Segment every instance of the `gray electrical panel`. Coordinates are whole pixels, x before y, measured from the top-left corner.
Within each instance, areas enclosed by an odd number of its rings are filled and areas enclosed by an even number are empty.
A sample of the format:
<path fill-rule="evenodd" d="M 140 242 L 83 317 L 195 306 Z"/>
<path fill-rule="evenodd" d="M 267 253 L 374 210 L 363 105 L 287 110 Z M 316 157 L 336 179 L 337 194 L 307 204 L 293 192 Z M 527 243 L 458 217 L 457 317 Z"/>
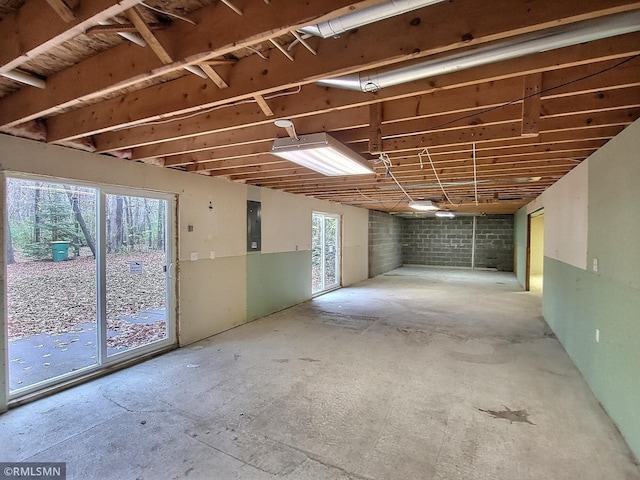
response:
<path fill-rule="evenodd" d="M 247 201 L 247 251 L 261 251 L 261 203 L 254 201 Z"/>

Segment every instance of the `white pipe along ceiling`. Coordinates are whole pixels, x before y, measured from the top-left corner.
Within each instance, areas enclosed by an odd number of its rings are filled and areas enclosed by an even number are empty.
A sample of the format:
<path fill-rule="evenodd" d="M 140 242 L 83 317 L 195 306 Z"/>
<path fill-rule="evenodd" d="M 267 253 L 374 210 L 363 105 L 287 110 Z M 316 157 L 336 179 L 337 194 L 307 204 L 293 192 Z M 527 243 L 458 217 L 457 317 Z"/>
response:
<path fill-rule="evenodd" d="M 634 32 L 640 31 L 640 11 L 633 11 L 545 30 L 531 34 L 523 35 L 512 40 L 478 48 L 470 52 L 418 63 L 409 66 L 393 69 L 381 69 L 366 73 L 359 73 L 321 80 L 315 83 L 323 86 L 368 92 L 374 92 L 384 88 L 462 70 L 570 46 Z"/>
<path fill-rule="evenodd" d="M 366 8 L 323 22 L 300 29 L 301 32 L 323 38 L 336 37 L 343 33 L 358 27 L 372 23 L 434 4 L 442 2 L 444 0 L 392 0 L 392 1 Z"/>

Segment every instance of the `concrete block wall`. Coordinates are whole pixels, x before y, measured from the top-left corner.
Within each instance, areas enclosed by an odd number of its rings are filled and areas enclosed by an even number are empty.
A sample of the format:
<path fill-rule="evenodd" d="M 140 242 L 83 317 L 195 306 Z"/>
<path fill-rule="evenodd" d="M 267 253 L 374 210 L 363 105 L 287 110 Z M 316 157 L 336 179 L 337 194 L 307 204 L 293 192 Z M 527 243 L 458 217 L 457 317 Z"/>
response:
<path fill-rule="evenodd" d="M 475 241 L 475 256 L 471 255 L 474 247 L 473 230 L 474 217 L 458 217 L 451 219 L 442 219 L 430 217 L 403 219 L 402 248 L 404 264 L 470 268 L 493 268 L 503 271 L 513 271 L 514 260 L 513 245 L 514 226 L 513 215 L 490 215 L 482 217 L 475 217 L 476 226 Z"/>
<path fill-rule="evenodd" d="M 513 271 L 514 267 L 514 219 L 513 215 L 487 215 L 489 216 L 476 217 L 476 240 L 475 263 L 475 268 L 495 268 L 501 271 Z"/>
<path fill-rule="evenodd" d="M 402 219 L 389 214 L 371 210 L 369 213 L 369 277 L 371 278 L 399 267 L 402 265 Z"/>
<path fill-rule="evenodd" d="M 444 219 L 429 217 L 419 218 L 403 219 L 402 250 L 404 264 L 456 267 L 464 267 L 471 268 L 472 254 L 472 237 L 473 221 L 472 217 L 458 217 L 451 219 Z"/>

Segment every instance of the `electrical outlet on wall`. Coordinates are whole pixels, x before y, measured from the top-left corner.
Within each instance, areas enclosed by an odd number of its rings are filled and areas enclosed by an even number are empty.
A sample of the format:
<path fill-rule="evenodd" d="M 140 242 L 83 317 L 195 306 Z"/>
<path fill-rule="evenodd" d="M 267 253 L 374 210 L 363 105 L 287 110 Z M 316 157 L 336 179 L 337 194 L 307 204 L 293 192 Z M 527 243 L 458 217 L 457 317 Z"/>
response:
<path fill-rule="evenodd" d="M 594 272 L 598 272 L 598 269 L 599 263 L 597 258 L 594 258 L 593 261 L 593 270 Z"/>

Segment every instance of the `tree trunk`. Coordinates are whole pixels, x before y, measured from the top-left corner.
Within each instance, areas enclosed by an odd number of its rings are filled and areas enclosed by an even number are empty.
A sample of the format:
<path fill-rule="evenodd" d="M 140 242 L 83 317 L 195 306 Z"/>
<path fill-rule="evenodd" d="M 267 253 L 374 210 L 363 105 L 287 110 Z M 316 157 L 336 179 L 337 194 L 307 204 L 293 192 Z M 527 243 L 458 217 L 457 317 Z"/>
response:
<path fill-rule="evenodd" d="M 149 250 L 151 250 L 153 245 L 152 242 L 153 233 L 152 232 L 152 227 L 148 202 L 148 198 L 144 198 L 144 217 L 146 234 L 147 238 L 147 242 Z"/>
<path fill-rule="evenodd" d="M 15 259 L 12 239 L 11 228 L 9 221 L 7 221 L 7 234 L 6 239 L 7 245 L 6 252 L 6 261 L 7 265 L 15 264 Z"/>
<path fill-rule="evenodd" d="M 157 230 L 157 250 L 164 250 L 164 232 L 165 234 L 164 221 L 165 217 L 164 208 L 165 202 L 160 199 L 158 207 Z"/>
<path fill-rule="evenodd" d="M 41 196 L 40 183 L 36 183 L 36 187 L 34 193 L 34 243 L 40 243 L 41 239 L 41 221 L 40 212 Z"/>
<path fill-rule="evenodd" d="M 79 206 L 77 198 L 74 197 L 69 187 L 65 185 L 64 187 L 66 191 L 67 195 L 72 207 L 76 220 L 80 227 L 82 231 L 88 246 L 92 253 L 94 258 L 96 258 L 96 253 L 95 242 L 92 237 L 89 231 Z"/>
<path fill-rule="evenodd" d="M 123 197 L 127 224 L 127 235 L 126 244 L 131 247 L 133 247 L 135 242 L 135 235 L 133 219 L 132 207 L 131 202 L 129 197 Z"/>
<path fill-rule="evenodd" d="M 116 196 L 116 206 L 115 213 L 114 226 L 112 230 L 113 236 L 113 247 L 115 252 L 119 252 L 122 248 L 123 232 L 123 198 L 120 196 Z"/>

